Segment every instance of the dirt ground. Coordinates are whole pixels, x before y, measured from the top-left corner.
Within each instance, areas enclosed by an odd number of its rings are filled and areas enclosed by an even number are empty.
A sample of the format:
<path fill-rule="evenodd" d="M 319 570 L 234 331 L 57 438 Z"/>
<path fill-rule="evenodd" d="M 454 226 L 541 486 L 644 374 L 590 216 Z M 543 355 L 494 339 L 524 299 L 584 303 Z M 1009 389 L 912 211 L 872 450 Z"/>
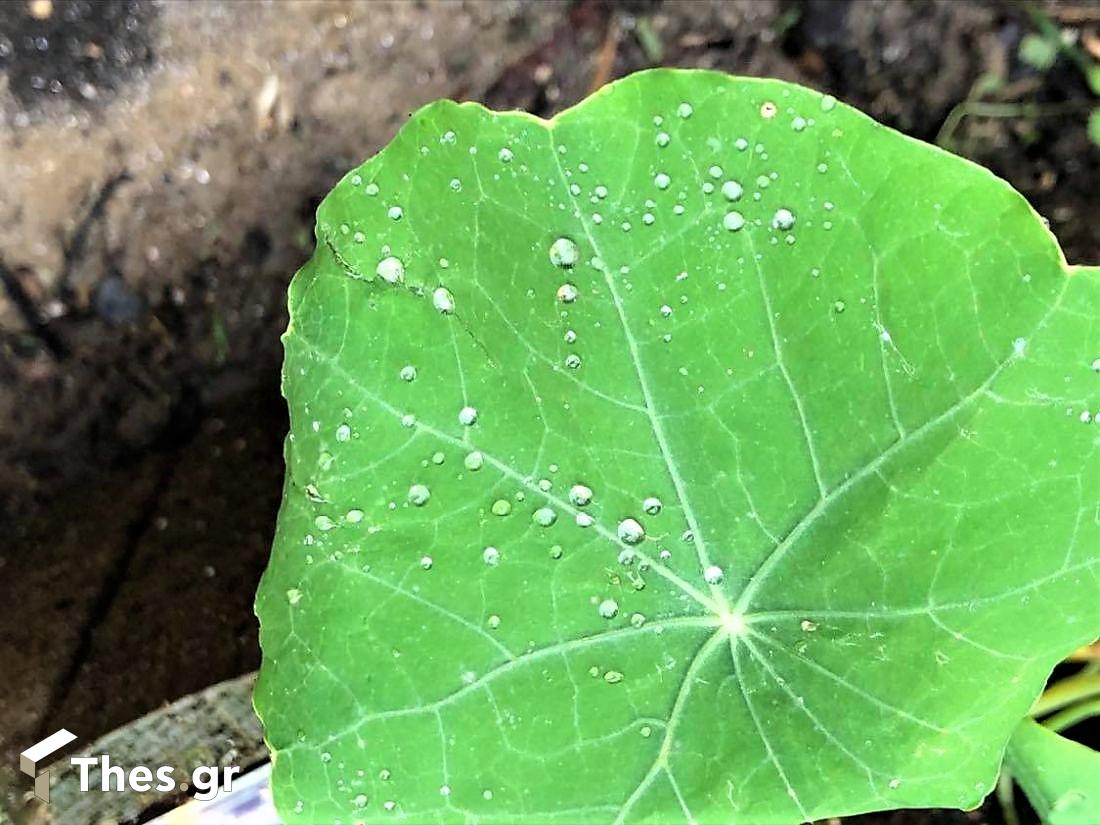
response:
<path fill-rule="evenodd" d="M 694 66 L 789 79 L 827 91 L 914 137 L 943 142 L 1008 179 L 1048 218 L 1070 262 L 1100 263 L 1100 150 L 1088 140 L 1084 122 L 1096 101 L 1071 53 L 1100 49 L 1100 2 L 1020 4 L 1003 0 L 827 0 L 435 2 L 150 2 L 146 0 L 12 0 L 0 4 L 0 515 L 0 547 L 0 786 L 8 787 L 0 808 L 17 808 L 23 785 L 2 782 L 20 749 L 63 724 L 88 741 L 173 699 L 259 666 L 252 596 L 267 555 L 280 493 L 285 412 L 278 388 L 286 284 L 312 247 L 312 211 L 344 170 L 384 145 L 412 109 L 442 95 L 550 115 L 610 79 L 650 65 Z M 1049 68 L 1038 69 L 1018 57 L 1021 38 L 1038 30 L 1037 12 L 1074 42 Z M 941 814 L 941 822 L 997 822 L 995 804 L 979 812 Z M 968 99 L 990 106 L 958 119 Z M 929 821 L 896 813 L 876 822 Z"/>

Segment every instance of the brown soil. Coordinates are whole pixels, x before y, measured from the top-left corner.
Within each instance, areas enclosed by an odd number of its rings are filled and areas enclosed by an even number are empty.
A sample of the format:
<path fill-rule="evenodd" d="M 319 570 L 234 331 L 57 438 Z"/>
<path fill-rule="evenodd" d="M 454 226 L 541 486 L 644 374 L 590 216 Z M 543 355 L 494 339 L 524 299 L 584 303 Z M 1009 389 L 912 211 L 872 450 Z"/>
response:
<path fill-rule="evenodd" d="M 988 74 L 1001 80 L 982 100 L 1039 105 L 1010 118 L 966 117 L 955 128 L 951 146 L 1008 179 L 1045 215 L 1072 262 L 1100 263 L 1094 192 L 1100 187 L 1100 153 L 1083 127 L 1094 99 L 1078 67 L 1065 55 L 1043 72 L 1018 59 L 1019 41 L 1036 26 L 1025 7 L 1007 0 L 919 2 L 891 0 L 731 0 L 727 2 L 384 2 L 175 3 L 18 0 L 0 5 L 0 515 L 8 539 L 0 551 L 0 665 L 6 685 L 0 712 L 0 781 L 18 749 L 62 724 L 88 740 L 184 694 L 258 666 L 252 595 L 266 558 L 280 492 L 285 411 L 278 393 L 279 342 L 287 280 L 311 249 L 312 210 L 343 171 L 384 144 L 411 110 L 435 97 L 471 98 L 546 115 L 575 102 L 604 81 L 651 65 L 699 66 L 795 80 L 830 92 L 915 137 L 934 141 L 950 114 Z M 1043 4 L 1044 13 L 1084 43 L 1097 42 L 1100 3 Z M 940 822 L 999 822 L 995 803 L 978 812 L 937 814 Z M 898 813 L 867 820 L 885 823 L 928 821 L 928 814 Z M 0 806 L 18 806 L 16 790 Z"/>

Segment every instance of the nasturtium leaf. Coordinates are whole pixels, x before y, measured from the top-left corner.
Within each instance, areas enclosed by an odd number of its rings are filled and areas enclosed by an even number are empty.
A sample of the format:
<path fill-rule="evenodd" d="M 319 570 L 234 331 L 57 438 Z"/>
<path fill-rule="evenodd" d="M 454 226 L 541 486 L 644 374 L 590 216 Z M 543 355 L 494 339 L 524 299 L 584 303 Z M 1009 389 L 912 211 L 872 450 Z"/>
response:
<path fill-rule="evenodd" d="M 1028 719 L 1021 723 L 1010 740 L 1006 754 L 1006 762 L 1014 778 L 1021 786 L 1043 822 L 1052 825 L 1096 825 L 1100 820 L 1100 754 L 1078 743 L 1063 737 L 1032 720 Z"/>
<path fill-rule="evenodd" d="M 285 492 L 272 559 L 258 594 L 264 660 L 255 700 L 273 753 L 276 802 L 287 822 L 791 822 L 899 806 L 976 806 L 994 783 L 1005 744 L 1059 657 L 1100 633 L 1100 276 L 1067 266 L 1045 224 L 1011 188 L 981 168 L 893 132 L 832 98 L 784 82 L 657 70 L 615 83 L 550 121 L 443 101 L 421 109 L 382 152 L 345 176 L 317 211 L 317 252 L 291 285 L 283 386 L 291 413 Z"/>

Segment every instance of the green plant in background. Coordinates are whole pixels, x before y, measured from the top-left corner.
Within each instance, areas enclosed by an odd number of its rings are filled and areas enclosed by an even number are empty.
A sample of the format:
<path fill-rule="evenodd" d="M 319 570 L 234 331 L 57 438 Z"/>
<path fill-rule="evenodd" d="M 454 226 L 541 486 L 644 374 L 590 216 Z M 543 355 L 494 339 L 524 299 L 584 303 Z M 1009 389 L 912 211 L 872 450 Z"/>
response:
<path fill-rule="evenodd" d="M 1078 103 L 991 102 L 982 100 L 983 96 L 1002 90 L 1005 85 L 1004 77 L 995 73 L 987 73 L 978 78 L 966 99 L 955 106 L 945 119 L 936 138 L 936 143 L 946 148 L 954 147 L 956 132 L 964 117 L 1040 119 L 1045 117 L 1071 115 L 1082 111 Z M 1041 75 L 1053 69 L 1060 54 L 1076 67 L 1094 95 L 1100 96 L 1100 65 L 1041 10 L 1033 6 L 1026 7 L 1036 31 L 1026 34 L 1020 41 L 1017 52 L 1019 59 Z M 1100 146 L 1100 104 L 1089 109 L 1085 124 L 1087 135 L 1093 144 Z"/>
<path fill-rule="evenodd" d="M 1070 745 L 1022 722 L 1058 660 L 1100 635 L 1100 271 L 1068 266 L 1041 220 L 1011 188 L 979 167 L 891 131 L 830 97 L 777 81 L 658 69 L 615 83 L 550 121 L 443 101 L 420 110 L 384 151 L 344 177 L 317 212 L 317 252 L 292 282 L 283 384 L 291 415 L 285 493 L 272 557 L 257 598 L 264 659 L 255 699 L 273 755 L 276 802 L 286 822 L 792 822 L 904 806 L 974 807 L 993 788 L 1011 734 L 1013 772 L 1054 811 L 1096 811 L 1095 755 L 1080 747 L 1053 773 L 1049 761 Z"/>

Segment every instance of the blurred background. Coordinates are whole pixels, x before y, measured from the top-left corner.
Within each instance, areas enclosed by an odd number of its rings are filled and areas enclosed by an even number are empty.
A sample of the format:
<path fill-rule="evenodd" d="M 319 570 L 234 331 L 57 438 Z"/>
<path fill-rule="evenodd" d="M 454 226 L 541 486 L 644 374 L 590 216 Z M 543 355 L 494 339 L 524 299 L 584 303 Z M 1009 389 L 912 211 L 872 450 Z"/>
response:
<path fill-rule="evenodd" d="M 260 663 L 252 596 L 268 555 L 282 479 L 281 443 L 287 424 L 278 382 L 286 284 L 311 250 L 313 210 L 342 173 L 383 146 L 415 108 L 437 97 L 469 99 L 549 116 L 619 75 L 655 65 L 704 67 L 798 81 L 856 105 L 888 125 L 976 160 L 1011 182 L 1049 220 L 1071 263 L 1100 263 L 1100 70 L 1100 1 L 1024 2 L 1005 0 L 542 0 L 186 2 L 167 0 L 5 0 L 0 3 L 0 717 L 0 818 L 24 815 L 25 778 L 15 775 L 18 751 L 63 725 L 88 742 L 184 696 L 253 671 Z M 255 723 L 248 719 L 247 676 L 232 695 L 202 694 L 225 718 L 202 735 L 222 736 L 224 761 L 262 758 Z M 944 813 L 936 821 L 1000 822 L 994 803 L 974 814 Z"/>

